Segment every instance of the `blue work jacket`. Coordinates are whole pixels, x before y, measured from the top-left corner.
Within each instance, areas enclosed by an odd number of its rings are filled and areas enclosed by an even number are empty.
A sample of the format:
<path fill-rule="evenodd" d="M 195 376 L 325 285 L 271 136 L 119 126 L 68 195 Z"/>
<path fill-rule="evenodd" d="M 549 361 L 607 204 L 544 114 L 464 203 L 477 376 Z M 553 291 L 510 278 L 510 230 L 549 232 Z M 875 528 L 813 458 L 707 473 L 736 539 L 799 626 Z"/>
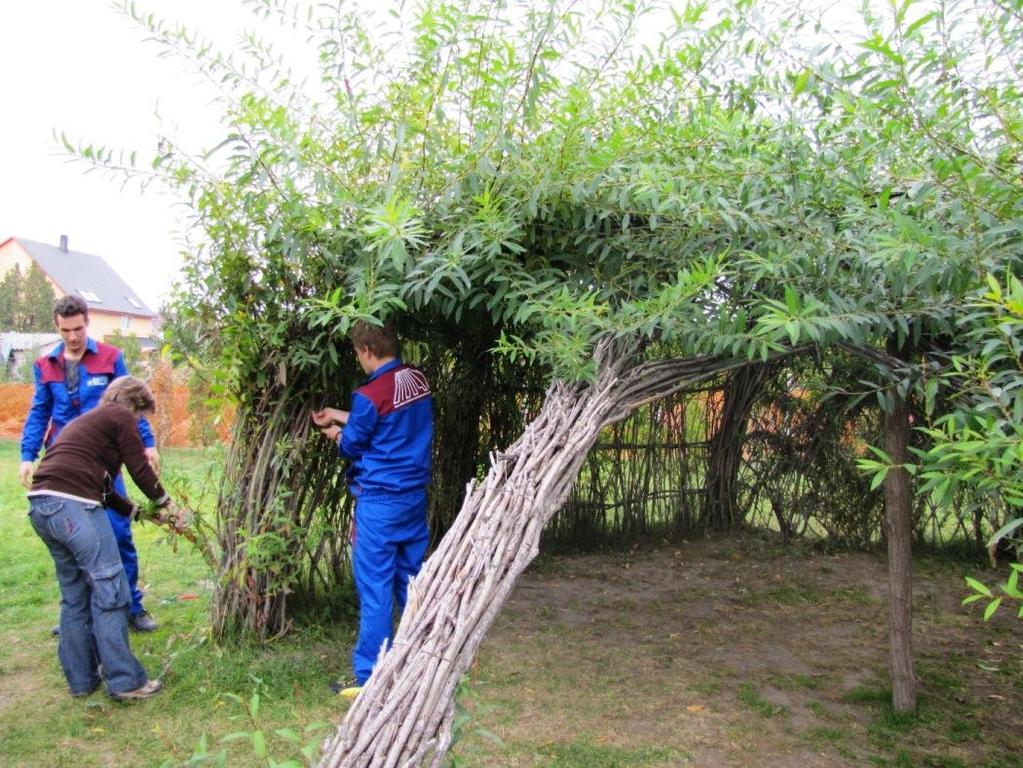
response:
<path fill-rule="evenodd" d="M 352 461 L 348 471 L 349 489 L 354 495 L 366 497 L 376 494 L 400 494 L 424 489 L 430 483 L 433 420 L 431 391 L 424 375 L 416 369 L 395 360 L 381 366 L 353 393 L 350 418 L 338 437 L 338 453 Z"/>
<path fill-rule="evenodd" d="M 129 373 L 121 351 L 116 347 L 88 338 L 80 364 L 79 383 L 76 391 L 69 391 L 65 381 L 64 366 L 64 343 L 59 343 L 52 352 L 37 359 L 34 365 L 35 392 L 22 433 L 21 450 L 21 461 L 34 461 L 44 445 L 49 446 L 67 423 L 76 417 L 95 408 L 110 382 Z M 139 433 L 145 447 L 155 447 L 155 438 L 147 419 L 139 417 L 138 421 Z"/>

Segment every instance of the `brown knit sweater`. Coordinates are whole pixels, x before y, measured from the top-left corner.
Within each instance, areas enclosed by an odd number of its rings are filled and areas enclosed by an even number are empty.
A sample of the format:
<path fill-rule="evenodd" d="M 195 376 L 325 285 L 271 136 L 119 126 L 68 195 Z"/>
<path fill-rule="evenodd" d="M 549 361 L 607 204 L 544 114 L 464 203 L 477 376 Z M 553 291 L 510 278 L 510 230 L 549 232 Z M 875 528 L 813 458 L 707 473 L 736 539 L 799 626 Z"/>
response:
<path fill-rule="evenodd" d="M 157 504 L 166 504 L 169 498 L 145 456 L 143 444 L 137 430 L 137 419 L 130 409 L 118 403 L 106 403 L 73 420 L 62 429 L 55 442 L 49 447 L 34 474 L 31 494 L 58 492 L 96 501 L 128 517 L 137 509 L 134 504 L 114 491 L 113 482 L 123 463 L 138 487 Z"/>

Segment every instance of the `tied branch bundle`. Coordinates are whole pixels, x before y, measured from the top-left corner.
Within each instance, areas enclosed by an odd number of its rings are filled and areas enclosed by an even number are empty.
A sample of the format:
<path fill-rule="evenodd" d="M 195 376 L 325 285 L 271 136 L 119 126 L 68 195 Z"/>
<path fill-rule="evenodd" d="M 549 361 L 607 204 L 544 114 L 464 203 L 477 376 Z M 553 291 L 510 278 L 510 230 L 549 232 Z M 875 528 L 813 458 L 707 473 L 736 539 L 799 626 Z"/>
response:
<path fill-rule="evenodd" d="M 151 501 L 137 506 L 133 518 L 139 522 L 150 523 L 166 528 L 168 541 L 176 553 L 179 539 L 183 539 L 195 547 L 211 567 L 216 566 L 215 548 L 214 544 L 216 533 L 214 529 L 197 510 L 189 508 L 183 503 L 172 501 L 160 507 Z"/>

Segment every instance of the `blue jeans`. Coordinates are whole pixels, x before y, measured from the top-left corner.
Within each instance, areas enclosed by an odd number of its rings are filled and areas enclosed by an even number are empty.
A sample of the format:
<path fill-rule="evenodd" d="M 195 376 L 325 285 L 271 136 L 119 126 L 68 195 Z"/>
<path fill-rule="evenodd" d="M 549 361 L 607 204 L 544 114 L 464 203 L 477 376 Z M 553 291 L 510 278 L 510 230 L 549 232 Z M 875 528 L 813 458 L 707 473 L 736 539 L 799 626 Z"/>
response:
<path fill-rule="evenodd" d="M 353 669 L 358 685 L 364 685 L 370 676 L 381 648 L 392 637 L 394 608 L 401 613 L 405 608 L 408 580 L 420 571 L 429 540 L 426 491 L 422 490 L 410 493 L 357 498 L 354 537 L 352 544 L 353 571 L 360 604 L 359 632 L 353 652 Z"/>
<path fill-rule="evenodd" d="M 106 513 L 102 507 L 55 496 L 34 496 L 29 498 L 29 517 L 34 530 L 48 547 L 54 561 L 61 592 L 61 605 L 58 655 L 72 695 L 83 695 L 96 689 L 100 685 L 99 663 L 110 692 L 115 694 L 135 690 L 148 682 L 146 672 L 130 649 L 128 630 L 129 589 L 116 541 Z"/>
<path fill-rule="evenodd" d="M 109 507 L 106 511 L 111 524 L 127 579 L 131 597 L 130 613 L 134 617 L 143 611 L 143 592 L 138 587 L 138 579 L 139 575 L 137 551 L 133 540 L 130 518 L 121 515 Z M 120 472 L 114 480 L 114 488 L 122 497 L 128 497 L 123 477 Z"/>

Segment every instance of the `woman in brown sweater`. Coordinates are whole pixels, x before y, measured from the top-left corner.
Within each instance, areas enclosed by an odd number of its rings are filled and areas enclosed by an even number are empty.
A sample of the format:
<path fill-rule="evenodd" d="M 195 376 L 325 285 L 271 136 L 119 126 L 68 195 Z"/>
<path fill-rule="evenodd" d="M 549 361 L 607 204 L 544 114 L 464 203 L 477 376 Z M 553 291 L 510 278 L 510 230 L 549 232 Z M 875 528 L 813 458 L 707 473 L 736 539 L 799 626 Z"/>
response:
<path fill-rule="evenodd" d="M 113 481 L 123 464 L 139 488 L 158 505 L 169 505 L 169 499 L 147 459 L 136 425 L 138 417 L 153 414 L 156 402 L 146 384 L 132 377 L 122 377 L 110 383 L 98 407 L 70 422 L 48 450 L 35 473 L 28 497 L 30 523 L 52 554 L 62 595 L 58 655 L 72 695 L 79 698 L 94 692 L 105 678 L 111 698 L 122 700 L 149 698 L 163 687 L 158 679 L 150 679 L 129 647 L 128 630 L 130 594 L 114 534 L 104 509 L 106 505 L 127 516 L 136 514 L 139 508 L 113 490 Z"/>

